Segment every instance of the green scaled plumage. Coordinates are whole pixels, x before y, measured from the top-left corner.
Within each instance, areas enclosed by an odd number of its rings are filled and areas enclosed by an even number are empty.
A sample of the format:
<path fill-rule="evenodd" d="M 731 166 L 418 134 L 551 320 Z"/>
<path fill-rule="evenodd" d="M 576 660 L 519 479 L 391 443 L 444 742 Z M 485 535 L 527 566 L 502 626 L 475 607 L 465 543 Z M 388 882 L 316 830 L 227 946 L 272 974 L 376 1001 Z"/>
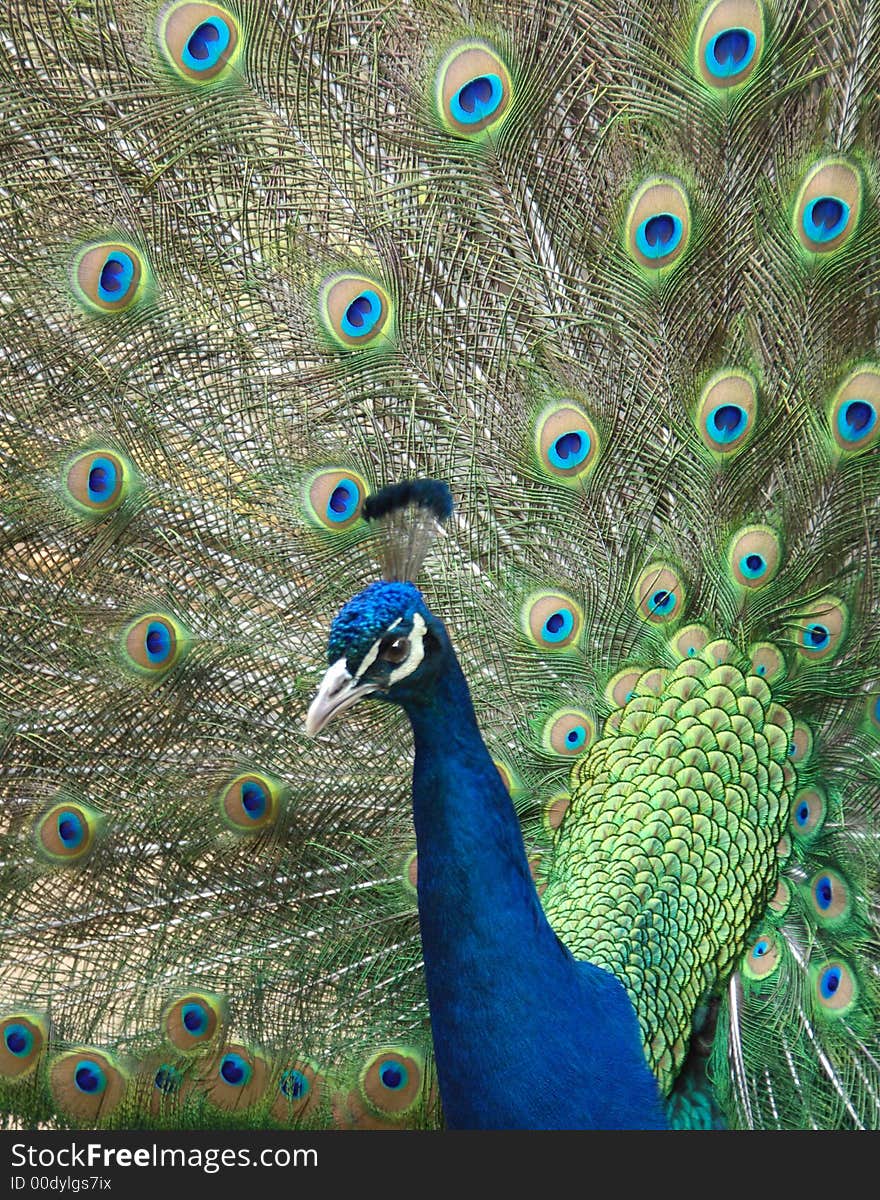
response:
<path fill-rule="evenodd" d="M 374 486 L 422 475 L 450 481 L 457 515 L 424 569 L 425 596 L 451 631 L 485 738 L 521 817 L 536 883 L 555 927 L 573 951 L 612 969 L 629 989 L 675 1124 L 771 1127 L 880 1127 L 878 948 L 880 385 L 877 190 L 880 65 L 876 3 L 737 0 L 674 4 L 662 22 L 651 3 L 447 3 L 87 2 L 73 7 L 14 0 L 0 13 L 0 85 L 9 126 L 0 159 L 0 360 L 3 372 L 0 765 L 0 1114 L 11 1125 L 422 1128 L 442 1124 L 421 963 L 408 734 L 401 714 L 378 705 L 352 710 L 349 744 L 304 735 L 304 715 L 324 662 L 327 625 L 342 603 L 379 573 L 362 502 Z"/>

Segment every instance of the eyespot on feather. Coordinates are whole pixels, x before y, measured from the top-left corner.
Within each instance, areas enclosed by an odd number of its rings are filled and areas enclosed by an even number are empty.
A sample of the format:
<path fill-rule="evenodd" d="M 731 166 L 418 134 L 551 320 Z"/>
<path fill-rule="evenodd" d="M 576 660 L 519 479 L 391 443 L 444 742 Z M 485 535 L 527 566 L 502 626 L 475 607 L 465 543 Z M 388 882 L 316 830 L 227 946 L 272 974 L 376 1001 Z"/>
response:
<path fill-rule="evenodd" d="M 788 753 L 788 761 L 795 765 L 799 765 L 807 761 L 812 754 L 814 741 L 812 731 L 803 721 L 795 721 Z"/>
<path fill-rule="evenodd" d="M 674 635 L 669 644 L 674 657 L 684 660 L 698 657 L 707 647 L 711 639 L 710 631 L 702 624 L 691 624 L 681 629 Z"/>
<path fill-rule="evenodd" d="M 794 213 L 794 231 L 803 249 L 813 254 L 823 255 L 834 252 L 847 244 L 855 232 L 860 219 L 863 187 L 860 173 L 843 159 L 833 158 L 817 162 L 807 174 L 796 199 Z"/>
<path fill-rule="evenodd" d="M 319 1111 L 323 1102 L 327 1081 L 314 1062 L 299 1060 L 282 1070 L 277 1083 L 277 1093 L 271 1108 L 271 1114 L 274 1119 L 282 1123 L 305 1119 Z"/>
<path fill-rule="evenodd" d="M 744 83 L 751 77 L 761 58 L 765 42 L 763 11 L 761 5 L 754 0 L 717 0 L 706 8 L 697 29 L 695 44 L 695 69 L 699 78 L 712 89 L 728 89 Z"/>
<path fill-rule="evenodd" d="M 238 833 L 256 833 L 270 827 L 277 821 L 281 805 L 286 795 L 286 789 L 281 782 L 261 773 L 251 772 L 236 776 L 222 791 L 219 806 L 221 815 L 228 826 Z"/>
<path fill-rule="evenodd" d="M 592 421 L 584 409 L 572 403 L 566 402 L 545 410 L 537 422 L 535 433 L 535 448 L 538 459 L 544 471 L 561 482 L 579 483 L 590 473 L 596 464 L 600 448 L 598 434 Z"/>
<path fill-rule="evenodd" d="M 167 672 L 185 658 L 189 645 L 189 635 L 182 625 L 170 616 L 156 611 L 142 616 L 126 627 L 122 634 L 121 645 L 124 663 L 135 673 L 157 676 Z"/>
<path fill-rule="evenodd" d="M 353 349 L 386 344 L 391 328 L 393 309 L 389 295 L 381 284 L 365 276 L 339 272 L 325 279 L 320 286 L 318 294 L 319 314 L 325 330 L 336 343 L 346 349 Z"/>
<path fill-rule="evenodd" d="M 863 367 L 851 373 L 834 394 L 829 413 L 829 420 L 833 438 L 839 450 L 846 453 L 858 453 L 874 445 L 880 432 L 880 369 Z"/>
<path fill-rule="evenodd" d="M 757 386 L 751 376 L 742 371 L 726 370 L 717 373 L 710 378 L 703 389 L 695 415 L 695 425 L 704 445 L 715 454 L 728 455 L 740 450 L 752 436 L 757 418 Z"/>
<path fill-rule="evenodd" d="M 569 757 L 579 755 L 588 749 L 595 739 L 596 735 L 595 723 L 585 711 L 574 709 L 562 709 L 551 715 L 545 723 L 542 735 L 542 745 L 548 753 Z"/>
<path fill-rule="evenodd" d="M 83 862 L 93 850 L 103 821 L 102 815 L 84 804 L 73 801 L 64 801 L 55 804 L 37 820 L 35 831 L 37 848 L 42 857 L 58 864 Z"/>
<path fill-rule="evenodd" d="M 683 612 L 685 601 L 685 592 L 683 582 L 677 570 L 670 564 L 659 561 L 650 564 L 641 572 L 634 589 L 633 596 L 636 612 L 645 620 L 654 624 L 663 624 L 679 620 Z"/>
<path fill-rule="evenodd" d="M 789 826 L 791 832 L 799 843 L 807 843 L 821 831 L 827 812 L 827 799 L 822 789 L 816 785 L 799 791 L 792 802 Z"/>
<path fill-rule="evenodd" d="M 756 644 L 749 648 L 748 654 L 752 673 L 771 683 L 776 682 L 784 677 L 786 673 L 786 663 L 783 655 L 777 646 L 772 643 L 767 642 Z"/>
<path fill-rule="evenodd" d="M 315 525 L 335 533 L 350 528 L 361 516 L 368 489 L 363 477 L 355 472 L 339 468 L 323 470 L 311 476 L 306 486 L 305 507 L 307 514 Z"/>
<path fill-rule="evenodd" d="M 185 994 L 169 1004 L 164 1011 L 162 1021 L 166 1036 L 174 1047 L 185 1054 L 202 1048 L 213 1040 L 225 1022 L 225 1004 L 222 998 L 209 993 L 194 991 Z"/>
<path fill-rule="evenodd" d="M 630 255 L 639 266 L 653 273 L 672 266 L 679 260 L 687 245 L 690 233 L 690 211 L 687 196 L 677 180 L 665 177 L 654 177 L 641 185 L 632 198 L 625 223 L 626 246 Z"/>
<path fill-rule="evenodd" d="M 86 245 L 77 251 L 73 259 L 71 271 L 71 285 L 75 298 L 83 309 L 96 313 L 105 314 L 120 313 L 133 305 L 141 296 L 145 275 L 144 261 L 139 251 L 128 243 L 106 241 Z"/>
<path fill-rule="evenodd" d="M 68 507 L 81 516 L 97 518 L 118 509 L 130 491 L 134 477 L 134 471 L 130 463 L 114 451 L 104 448 L 99 448 L 80 453 L 65 465 L 63 475 L 63 497 Z"/>
<path fill-rule="evenodd" d="M 816 1009 L 828 1016 L 839 1017 L 850 1013 L 858 999 L 859 991 L 857 979 L 849 965 L 841 959 L 835 959 L 811 968 L 813 987 L 813 997 Z"/>
<path fill-rule="evenodd" d="M 765 980 L 771 977 L 778 969 L 780 958 L 780 947 L 776 936 L 772 931 L 764 930 L 751 940 L 742 959 L 741 967 L 744 975 L 749 979 L 756 982 Z"/>
<path fill-rule="evenodd" d="M 603 694 L 607 702 L 615 709 L 622 709 L 632 697 L 645 669 L 639 667 L 627 667 L 616 673 L 606 684 Z"/>
<path fill-rule="evenodd" d="M 122 1100 L 127 1086 L 127 1076 L 109 1054 L 89 1047 L 82 1047 L 64 1054 L 55 1059 L 49 1070 L 49 1085 L 54 1101 L 63 1114 L 85 1124 L 94 1124 L 111 1116 Z"/>
<path fill-rule="evenodd" d="M 809 894 L 811 910 L 815 918 L 824 926 L 834 927 L 846 921 L 850 914 L 852 906 L 850 886 L 840 873 L 830 868 L 823 868 L 814 874 L 809 884 Z"/>
<path fill-rule="evenodd" d="M 552 834 L 560 827 L 571 802 L 571 796 L 566 793 L 560 793 L 550 799 L 544 808 L 544 820 L 548 831 Z"/>
<path fill-rule="evenodd" d="M 729 548 L 728 559 L 733 579 L 741 586 L 755 591 L 771 582 L 777 573 L 781 562 L 782 548 L 779 536 L 768 526 L 756 525 L 745 527 L 736 533 Z"/>
<path fill-rule="evenodd" d="M 543 592 L 532 595 L 523 607 L 523 625 L 525 633 L 539 649 L 553 652 L 568 649 L 579 639 L 584 618 L 581 609 L 572 598 L 561 592 Z"/>
<path fill-rule="evenodd" d="M 391 1047 L 387 1047 L 370 1056 L 361 1070 L 358 1085 L 361 1097 L 369 1109 L 378 1116 L 391 1116 L 400 1118 L 415 1106 L 421 1096 L 424 1077 L 424 1061 L 422 1055 L 415 1050 Z"/>
<path fill-rule="evenodd" d="M 266 1090 L 268 1079 L 268 1070 L 265 1058 L 239 1043 L 228 1043 L 211 1065 L 200 1082 L 208 1103 L 226 1112 L 244 1111 L 259 1102 Z"/>
<path fill-rule="evenodd" d="M 30 1074 L 39 1063 L 45 1047 L 48 1033 L 47 1022 L 43 1016 L 29 1011 L 9 1013 L 0 1019 L 0 1080 L 11 1081 L 21 1079 Z"/>
<path fill-rule="evenodd" d="M 806 615 L 797 622 L 796 648 L 802 657 L 811 662 L 826 660 L 834 656 L 839 649 L 847 631 L 848 617 L 847 609 L 839 599 L 831 595 L 827 595 L 812 603 Z"/>
<path fill-rule="evenodd" d="M 159 48 L 164 58 L 180 78 L 192 84 L 203 84 L 219 81 L 222 76 L 229 74 L 241 52 L 241 30 L 237 21 L 227 9 L 216 4 L 184 2 L 169 5 L 160 13 L 157 24 L 157 39 Z"/>
<path fill-rule="evenodd" d="M 451 48 L 441 62 L 436 73 L 434 96 L 440 122 L 447 131 L 459 137 L 475 139 L 496 131 L 502 124 L 509 112 L 513 95 L 511 76 L 502 58 L 488 43 L 477 41 L 460 42 Z"/>

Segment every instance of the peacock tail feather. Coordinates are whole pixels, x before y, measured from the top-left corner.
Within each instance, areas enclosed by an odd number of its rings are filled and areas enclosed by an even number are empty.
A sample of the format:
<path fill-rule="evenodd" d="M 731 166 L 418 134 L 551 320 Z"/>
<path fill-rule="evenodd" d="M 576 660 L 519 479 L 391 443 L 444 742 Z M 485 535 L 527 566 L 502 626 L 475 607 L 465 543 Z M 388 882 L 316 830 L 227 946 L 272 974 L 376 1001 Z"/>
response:
<path fill-rule="evenodd" d="M 0 95 L 5 118 L 0 195 L 3 514 L 0 877 L 0 1112 L 10 1125 L 421 1128 L 442 1124 L 422 969 L 407 722 L 386 705 L 352 710 L 350 747 L 303 731 L 332 615 L 378 572 L 363 500 L 377 485 L 422 474 L 449 481 L 457 511 L 425 567 L 424 590 L 454 639 L 487 744 L 515 801 L 546 912 L 570 950 L 614 972 L 631 995 L 650 1062 L 679 1123 L 769 1128 L 880 1127 L 877 810 L 880 799 L 880 385 L 879 10 L 876 0 L 679 0 L 663 14 L 640 0 L 281 3 L 10 0 L 0 15 Z"/>

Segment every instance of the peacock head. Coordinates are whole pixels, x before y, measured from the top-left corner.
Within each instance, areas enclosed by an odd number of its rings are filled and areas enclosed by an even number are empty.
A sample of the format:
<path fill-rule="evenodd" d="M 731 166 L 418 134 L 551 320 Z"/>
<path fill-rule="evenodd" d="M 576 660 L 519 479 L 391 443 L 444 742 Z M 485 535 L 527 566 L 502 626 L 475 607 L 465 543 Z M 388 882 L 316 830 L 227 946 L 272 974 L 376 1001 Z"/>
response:
<path fill-rule="evenodd" d="M 451 513 L 452 503 L 447 485 L 431 480 L 417 480 L 388 487 L 366 500 L 365 519 L 379 521 L 384 533 L 385 578 L 368 586 L 345 604 L 332 623 L 328 645 L 328 668 L 307 714 L 306 729 L 313 736 L 334 718 L 366 696 L 408 707 L 429 701 L 450 645 L 443 623 L 430 612 L 419 589 L 411 582 L 440 524 Z"/>

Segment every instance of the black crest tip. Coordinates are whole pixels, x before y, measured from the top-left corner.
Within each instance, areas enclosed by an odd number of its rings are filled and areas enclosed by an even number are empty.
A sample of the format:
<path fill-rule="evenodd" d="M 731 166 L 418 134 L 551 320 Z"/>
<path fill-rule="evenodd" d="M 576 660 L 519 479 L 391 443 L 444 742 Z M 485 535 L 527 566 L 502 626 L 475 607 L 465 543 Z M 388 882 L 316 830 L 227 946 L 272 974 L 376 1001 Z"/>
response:
<path fill-rule="evenodd" d="M 387 517 L 394 513 L 415 507 L 428 510 L 441 522 L 446 521 L 453 511 L 453 499 L 448 484 L 442 481 L 431 479 L 405 480 L 399 483 L 387 486 L 367 497 L 363 507 L 363 518 L 369 521 Z"/>

